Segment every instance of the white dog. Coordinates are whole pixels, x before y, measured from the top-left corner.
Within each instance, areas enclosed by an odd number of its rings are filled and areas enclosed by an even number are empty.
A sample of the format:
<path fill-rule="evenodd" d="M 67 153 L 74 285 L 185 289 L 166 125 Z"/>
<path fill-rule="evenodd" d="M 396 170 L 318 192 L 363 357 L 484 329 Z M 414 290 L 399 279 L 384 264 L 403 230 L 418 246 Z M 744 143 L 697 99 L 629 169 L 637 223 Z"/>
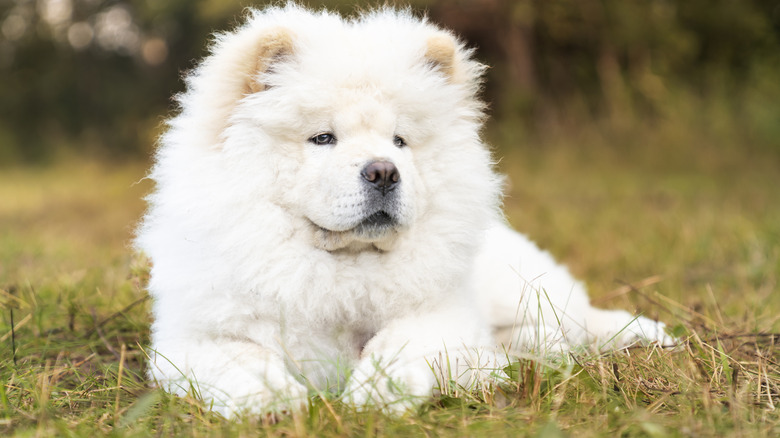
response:
<path fill-rule="evenodd" d="M 465 385 L 480 381 L 508 350 L 561 351 L 576 345 L 623 346 L 639 341 L 669 343 L 662 324 L 623 312 L 591 308 L 585 288 L 547 254 L 506 226 L 499 211 L 501 179 L 493 172 L 491 156 L 479 137 L 484 105 L 477 97 L 484 68 L 454 35 L 406 12 L 382 9 L 351 19 L 290 5 L 251 12 L 247 23 L 232 32 L 217 35 L 209 56 L 186 79 L 188 90 L 177 98 L 181 108 L 162 137 L 150 177 L 158 183 L 136 241 L 153 263 L 149 290 L 154 299 L 151 377 L 172 393 L 198 392 L 216 410 L 228 415 L 244 410 L 259 412 L 300 408 L 311 390 L 341 390 L 351 403 L 407 407 L 433 391 L 437 375 L 449 373 Z"/>

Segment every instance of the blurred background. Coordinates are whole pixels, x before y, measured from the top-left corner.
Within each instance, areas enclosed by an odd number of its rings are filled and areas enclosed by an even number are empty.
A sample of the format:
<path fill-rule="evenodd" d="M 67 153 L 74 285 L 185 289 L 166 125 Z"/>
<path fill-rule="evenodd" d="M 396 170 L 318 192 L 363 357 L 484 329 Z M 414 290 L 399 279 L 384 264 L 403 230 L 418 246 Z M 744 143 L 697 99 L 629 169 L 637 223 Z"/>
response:
<path fill-rule="evenodd" d="M 643 133 L 663 131 L 664 152 L 674 154 L 700 145 L 708 160 L 734 146 L 744 153 L 763 151 L 780 152 L 780 0 L 458 0 L 411 0 L 410 5 L 463 36 L 490 66 L 484 93 L 493 117 L 488 136 L 501 149 L 531 146 L 580 135 L 612 139 L 626 153 L 643 145 Z M 207 0 L 1 0 L 0 9 L 0 164 L 41 163 L 69 154 L 112 160 L 149 157 L 162 120 L 172 109 L 170 96 L 183 89 L 180 73 L 192 68 L 204 52 L 210 33 L 231 28 L 240 18 L 243 7 L 264 2 Z M 327 6 L 349 14 L 371 3 L 348 1 L 308 1 L 312 7 Z"/>

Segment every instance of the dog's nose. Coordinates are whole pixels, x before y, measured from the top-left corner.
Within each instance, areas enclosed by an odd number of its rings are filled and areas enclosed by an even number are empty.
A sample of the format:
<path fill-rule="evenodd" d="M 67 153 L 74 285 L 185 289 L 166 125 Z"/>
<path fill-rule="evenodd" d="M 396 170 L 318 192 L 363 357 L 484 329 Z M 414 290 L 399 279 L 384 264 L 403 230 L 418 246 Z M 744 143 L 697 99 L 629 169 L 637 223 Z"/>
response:
<path fill-rule="evenodd" d="M 393 163 L 386 161 L 372 161 L 362 169 L 361 176 L 376 189 L 382 192 L 383 195 L 395 188 L 400 181 L 400 173 Z"/>

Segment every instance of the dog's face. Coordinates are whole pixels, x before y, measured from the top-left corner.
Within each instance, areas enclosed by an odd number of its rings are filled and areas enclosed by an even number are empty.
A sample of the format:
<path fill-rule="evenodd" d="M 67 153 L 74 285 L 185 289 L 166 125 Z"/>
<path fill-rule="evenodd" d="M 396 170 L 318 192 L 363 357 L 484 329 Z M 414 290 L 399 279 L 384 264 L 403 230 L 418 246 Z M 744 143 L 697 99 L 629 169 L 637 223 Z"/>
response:
<path fill-rule="evenodd" d="M 431 194 L 426 179 L 429 174 L 440 172 L 437 156 L 448 153 L 443 142 L 452 119 L 453 92 L 463 87 L 456 60 L 458 43 L 448 34 L 442 32 L 389 43 L 362 39 L 358 29 L 351 28 L 333 32 L 326 42 L 309 39 L 283 28 L 276 28 L 258 36 L 256 43 L 257 63 L 236 113 L 256 134 L 258 143 L 267 144 L 262 159 L 274 164 L 276 201 L 288 212 L 307 223 L 315 246 L 331 251 L 342 249 L 390 249 L 399 234 L 409 229 L 425 211 Z M 438 175 L 436 181 L 445 181 L 453 177 Z"/>
<path fill-rule="evenodd" d="M 425 199 L 418 182 L 412 147 L 408 142 L 398 113 L 383 97 L 364 97 L 359 90 L 341 89 L 330 92 L 331 108 L 322 112 L 324 117 L 319 127 L 312 125 L 302 140 L 302 162 L 296 177 L 298 181 L 290 192 L 289 199 L 315 229 L 317 245 L 327 249 L 334 249 L 347 245 L 352 241 L 382 246 L 413 223 L 416 213 L 422 206 L 416 205 Z"/>
<path fill-rule="evenodd" d="M 276 143 L 286 142 L 283 160 L 294 159 L 297 166 L 281 179 L 287 180 L 286 186 L 279 194 L 289 211 L 300 213 L 312 227 L 316 245 L 324 249 L 333 250 L 349 246 L 357 248 L 368 246 L 384 249 L 402 232 L 413 224 L 417 213 L 425 209 L 425 194 L 417 165 L 425 166 L 416 159 L 415 152 L 426 145 L 420 145 L 420 127 L 405 114 L 402 104 L 373 83 L 354 88 L 348 84 L 334 84 L 323 89 L 315 82 L 314 89 L 308 89 L 309 84 L 295 83 L 296 96 L 317 96 L 316 99 L 293 99 L 285 85 L 269 88 L 259 100 L 277 95 L 288 102 L 273 107 L 285 107 L 298 114 L 287 120 L 298 120 L 295 126 L 280 126 L 272 128 Z"/>

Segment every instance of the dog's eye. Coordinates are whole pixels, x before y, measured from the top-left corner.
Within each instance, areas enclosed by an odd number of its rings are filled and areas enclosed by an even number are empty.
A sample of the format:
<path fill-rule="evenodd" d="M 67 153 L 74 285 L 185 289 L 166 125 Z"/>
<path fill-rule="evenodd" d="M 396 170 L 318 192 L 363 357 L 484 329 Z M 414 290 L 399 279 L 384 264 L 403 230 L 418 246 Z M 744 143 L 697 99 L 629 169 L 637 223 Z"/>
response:
<path fill-rule="evenodd" d="M 400 148 L 406 146 L 407 144 L 405 140 L 402 137 L 398 136 L 394 136 L 393 143 L 394 141 L 394 145 Z"/>
<path fill-rule="evenodd" d="M 314 136 L 309 139 L 310 142 L 316 145 L 332 145 L 336 143 L 336 138 L 333 134 L 329 133 L 322 133 Z"/>

